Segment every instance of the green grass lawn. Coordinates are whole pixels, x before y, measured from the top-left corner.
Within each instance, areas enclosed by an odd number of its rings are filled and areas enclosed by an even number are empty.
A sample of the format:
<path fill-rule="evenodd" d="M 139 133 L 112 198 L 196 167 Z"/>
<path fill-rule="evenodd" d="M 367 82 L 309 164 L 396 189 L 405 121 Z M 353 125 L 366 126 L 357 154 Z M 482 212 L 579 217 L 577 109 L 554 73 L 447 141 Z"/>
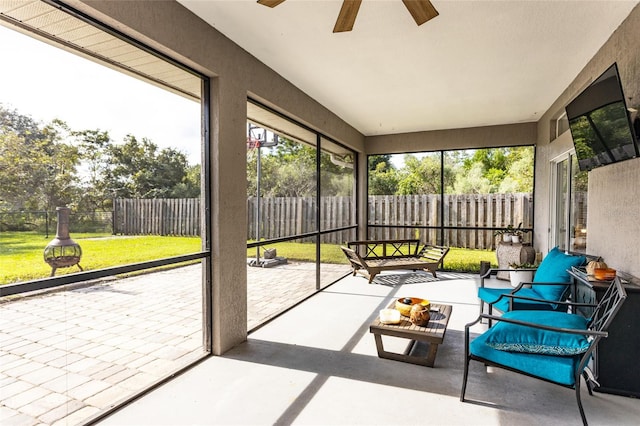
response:
<path fill-rule="evenodd" d="M 480 265 L 480 261 L 489 261 L 493 267 L 497 267 L 497 262 L 495 251 L 458 248 L 451 248 L 444 260 L 443 270 L 466 272 L 479 272 Z M 265 248 L 276 248 L 278 256 L 284 257 L 290 260 L 305 261 L 314 261 L 315 257 L 315 245 L 311 243 L 281 242 L 283 243 L 270 244 Z M 321 262 L 326 263 L 349 263 L 337 244 L 321 244 Z M 247 257 L 251 258 L 256 256 L 256 248 L 247 249 Z"/>
<path fill-rule="evenodd" d="M 70 237 L 81 246 L 83 254 L 80 263 L 84 270 L 92 270 L 192 253 L 201 251 L 201 239 L 194 237 L 144 236 L 123 237 L 106 234 L 90 234 L 74 233 Z M 0 237 L 0 284 L 5 284 L 47 277 L 51 274 L 51 267 L 43 260 L 43 253 L 44 249 L 54 236 L 46 238 L 41 234 L 26 232 L 1 232 Z M 60 275 L 78 272 L 78 268 L 74 267 L 59 269 L 55 275 Z"/>
<path fill-rule="evenodd" d="M 444 260 L 444 269 L 449 271 L 472 272 L 476 273 L 480 271 L 480 262 L 485 261 L 490 262 L 492 267 L 498 267 L 495 251 L 474 249 L 455 248 L 451 248 Z"/>
<path fill-rule="evenodd" d="M 83 254 L 80 264 L 86 270 L 95 270 L 108 267 L 134 263 L 192 253 L 201 251 L 201 239 L 194 237 L 153 236 L 114 236 L 107 234 L 92 234 L 74 233 L 71 237 L 81 246 Z M 43 250 L 53 237 L 49 237 L 33 232 L 1 232 L 0 237 L 0 285 L 48 277 L 52 269 L 43 260 Z M 497 265 L 494 251 L 451 248 L 445 259 L 443 269 L 466 272 L 478 272 L 480 261 L 490 261 L 493 267 Z M 283 242 L 266 246 L 277 249 L 277 255 L 293 261 L 315 261 L 315 245 L 311 243 Z M 321 263 L 347 263 L 346 258 L 337 244 L 321 244 Z M 78 267 L 60 268 L 55 275 L 60 275 L 78 272 Z M 256 257 L 256 248 L 247 249 L 247 258 Z"/>

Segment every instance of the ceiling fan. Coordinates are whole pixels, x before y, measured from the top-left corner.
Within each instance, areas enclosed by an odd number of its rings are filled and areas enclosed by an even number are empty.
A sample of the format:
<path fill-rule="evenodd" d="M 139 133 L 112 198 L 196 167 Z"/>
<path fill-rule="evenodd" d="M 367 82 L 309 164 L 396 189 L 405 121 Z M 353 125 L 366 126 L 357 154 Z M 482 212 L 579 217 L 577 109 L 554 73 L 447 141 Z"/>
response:
<path fill-rule="evenodd" d="M 351 31 L 353 27 L 362 0 L 344 0 L 335 25 L 333 31 L 333 33 Z M 429 0 L 402 0 L 408 10 L 414 19 L 417 25 L 421 25 L 431 19 L 439 15 L 439 14 Z M 286 0 L 256 0 L 259 4 L 273 8 Z"/>

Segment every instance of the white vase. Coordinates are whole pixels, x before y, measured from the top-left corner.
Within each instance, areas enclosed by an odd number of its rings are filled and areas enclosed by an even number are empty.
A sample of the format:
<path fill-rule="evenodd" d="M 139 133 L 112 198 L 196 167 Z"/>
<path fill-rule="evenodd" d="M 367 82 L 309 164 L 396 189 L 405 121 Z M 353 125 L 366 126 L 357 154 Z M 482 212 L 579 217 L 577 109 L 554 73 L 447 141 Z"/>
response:
<path fill-rule="evenodd" d="M 507 233 L 503 234 L 503 242 L 511 242 L 511 239 L 512 235 L 510 234 L 505 234 Z"/>
<path fill-rule="evenodd" d="M 512 269 L 510 272 L 510 279 L 512 287 L 516 287 L 522 282 L 531 282 L 533 278 L 533 271 Z"/>
<path fill-rule="evenodd" d="M 512 243 L 519 243 L 520 241 L 520 236 L 518 235 L 511 235 L 511 239 Z"/>

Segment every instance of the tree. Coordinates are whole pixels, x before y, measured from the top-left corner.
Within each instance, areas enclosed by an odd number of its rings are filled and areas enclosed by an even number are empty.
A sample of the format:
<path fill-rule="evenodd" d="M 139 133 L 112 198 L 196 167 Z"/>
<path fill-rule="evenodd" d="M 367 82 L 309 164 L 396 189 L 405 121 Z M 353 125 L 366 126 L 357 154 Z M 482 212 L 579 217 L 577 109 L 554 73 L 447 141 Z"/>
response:
<path fill-rule="evenodd" d="M 77 149 L 65 141 L 67 125 L 58 119 L 41 128 L 31 117 L 22 115 L 15 110 L 8 110 L 0 105 L 0 187 L 2 191 L 0 198 L 0 208 L 7 210 L 49 210 L 57 206 L 72 204 L 78 192 L 75 185 L 78 156 Z"/>
<path fill-rule="evenodd" d="M 483 176 L 483 166 L 481 162 L 476 162 L 471 165 L 469 170 L 462 174 L 457 174 L 454 186 L 454 193 L 461 194 L 486 194 L 492 192 L 492 186 L 490 180 Z"/>
<path fill-rule="evenodd" d="M 315 149 L 307 147 L 296 146 L 292 141 L 283 141 L 283 146 L 268 149 L 264 148 L 252 150 L 248 153 L 247 166 L 247 197 L 255 197 L 257 193 L 257 159 L 260 154 L 260 197 L 301 197 L 315 195 L 316 183 Z"/>
<path fill-rule="evenodd" d="M 504 177 L 499 186 L 498 191 L 502 193 L 523 192 L 532 192 L 533 188 L 534 170 L 533 166 L 534 152 L 532 148 L 525 148 L 514 152 L 510 157 L 511 160 Z"/>
<path fill-rule="evenodd" d="M 414 155 L 407 154 L 404 158 L 404 165 L 403 169 L 399 171 L 400 177 L 398 185 L 398 193 L 403 195 L 420 194 L 439 194 L 441 191 L 441 164 L 439 155 L 427 155 L 419 159 Z M 444 172 L 444 178 L 445 188 L 451 184 L 453 171 L 449 165 L 445 163 Z"/>
<path fill-rule="evenodd" d="M 533 187 L 533 147 L 509 147 L 507 148 L 492 148 L 475 150 L 456 156 L 457 161 L 455 183 L 453 187 L 453 193 L 462 193 L 531 192 Z"/>
<path fill-rule="evenodd" d="M 105 172 L 106 190 L 112 197 L 133 198 L 168 198 L 185 195 L 179 194 L 179 188 L 184 188 L 193 183 L 188 184 L 188 162 L 185 154 L 173 148 L 167 148 L 159 150 L 157 145 L 144 137 L 140 142 L 134 135 L 127 135 L 122 145 L 110 144 L 108 151 L 110 166 Z"/>
<path fill-rule="evenodd" d="M 368 158 L 368 167 L 370 172 L 377 169 L 379 164 L 383 163 L 385 164 L 384 168 L 392 169 L 396 168 L 392 164 L 391 160 L 392 156 L 391 154 L 381 154 L 377 155 L 370 155 Z"/>
<path fill-rule="evenodd" d="M 174 187 L 172 191 L 172 198 L 199 198 L 201 193 L 201 169 L 199 165 L 188 166 L 185 179 Z"/>
<path fill-rule="evenodd" d="M 83 162 L 84 172 L 83 179 L 81 183 L 82 191 L 80 195 L 79 208 L 84 210 L 93 211 L 97 209 L 104 209 L 109 198 L 109 192 L 105 178 L 109 170 L 110 160 L 109 152 L 112 142 L 108 132 L 97 129 L 71 132 L 76 141 L 80 158 Z"/>
<path fill-rule="evenodd" d="M 391 162 L 391 155 L 374 155 L 369 157 L 369 179 L 368 183 L 369 191 L 369 195 L 394 195 L 398 190 L 399 174 Z"/>
<path fill-rule="evenodd" d="M 173 148 L 161 149 L 145 137 L 139 142 L 132 134 L 126 137 L 123 144 L 113 144 L 108 132 L 97 129 L 77 131 L 71 130 L 64 121 L 56 119 L 45 125 L 36 122 L 30 117 L 3 107 L 0 103 L 0 210 L 53 210 L 56 206 L 66 205 L 76 210 L 91 211 L 107 208 L 112 197 L 139 197 L 190 198 L 200 196 L 200 166 L 189 166 L 185 154 Z"/>
<path fill-rule="evenodd" d="M 56 119 L 44 128 L 43 133 L 47 136 L 46 143 L 40 146 L 40 150 L 44 152 L 44 172 L 43 179 L 40 185 L 33 188 L 41 191 L 45 209 L 50 211 L 59 206 L 75 207 L 75 201 L 78 197 L 79 190 L 78 185 L 77 168 L 79 161 L 79 156 L 77 148 L 67 141 L 68 133 L 68 128 L 65 122 Z"/>

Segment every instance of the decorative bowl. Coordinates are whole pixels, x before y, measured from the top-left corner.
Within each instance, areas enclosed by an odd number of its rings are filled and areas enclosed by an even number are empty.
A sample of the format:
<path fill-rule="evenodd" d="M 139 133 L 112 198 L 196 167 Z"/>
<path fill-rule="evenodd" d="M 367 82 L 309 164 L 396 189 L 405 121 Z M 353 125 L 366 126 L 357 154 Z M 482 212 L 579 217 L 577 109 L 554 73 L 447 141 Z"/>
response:
<path fill-rule="evenodd" d="M 429 300 L 419 298 L 409 297 L 403 297 L 396 300 L 395 305 L 395 309 L 399 311 L 402 315 L 406 317 L 410 317 L 410 313 L 411 309 L 414 304 L 420 304 L 429 308 L 430 304 Z"/>
<path fill-rule="evenodd" d="M 594 271 L 594 278 L 599 281 L 610 281 L 616 278 L 616 270 L 611 268 L 595 268 Z"/>

